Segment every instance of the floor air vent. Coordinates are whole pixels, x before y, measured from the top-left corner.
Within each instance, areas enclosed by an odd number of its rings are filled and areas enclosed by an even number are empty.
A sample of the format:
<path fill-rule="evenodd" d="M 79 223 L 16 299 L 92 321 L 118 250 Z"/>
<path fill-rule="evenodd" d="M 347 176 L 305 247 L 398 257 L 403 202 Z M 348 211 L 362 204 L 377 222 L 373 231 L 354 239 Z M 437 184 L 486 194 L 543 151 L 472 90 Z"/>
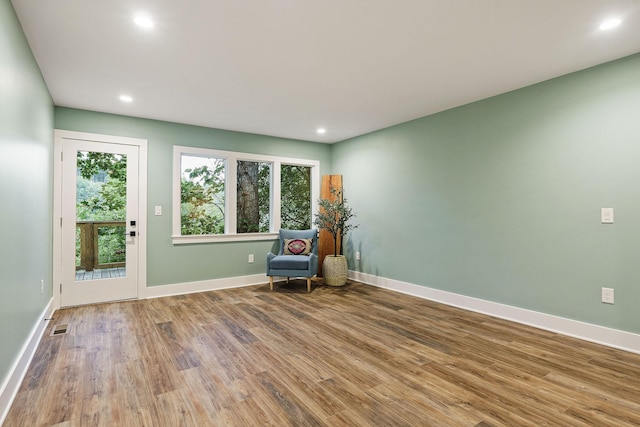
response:
<path fill-rule="evenodd" d="M 56 325 L 53 329 L 51 336 L 62 335 L 66 334 L 67 333 L 68 325 L 66 324 L 62 324 L 60 325 Z"/>

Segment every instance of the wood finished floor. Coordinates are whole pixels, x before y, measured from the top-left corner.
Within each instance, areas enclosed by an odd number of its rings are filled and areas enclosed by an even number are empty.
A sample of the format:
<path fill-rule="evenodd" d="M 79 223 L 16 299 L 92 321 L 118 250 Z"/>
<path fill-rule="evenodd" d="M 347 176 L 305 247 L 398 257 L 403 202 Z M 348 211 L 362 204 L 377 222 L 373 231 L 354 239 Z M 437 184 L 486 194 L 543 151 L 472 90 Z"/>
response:
<path fill-rule="evenodd" d="M 315 285 L 309 294 L 303 281 L 294 281 L 271 292 L 266 285 L 164 298 L 79 307 L 57 310 L 3 426 L 16 426 L 314 426 L 640 426 L 640 356 L 357 283 L 339 289 Z M 68 335 L 49 336 L 54 324 L 69 324 Z"/>

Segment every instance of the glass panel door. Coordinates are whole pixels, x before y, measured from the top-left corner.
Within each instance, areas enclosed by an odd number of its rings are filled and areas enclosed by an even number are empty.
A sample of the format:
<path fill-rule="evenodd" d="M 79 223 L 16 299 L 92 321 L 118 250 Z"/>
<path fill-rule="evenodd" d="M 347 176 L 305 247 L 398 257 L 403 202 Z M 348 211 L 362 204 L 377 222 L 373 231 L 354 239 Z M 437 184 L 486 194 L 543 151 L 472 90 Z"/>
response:
<path fill-rule="evenodd" d="M 63 278 L 61 298 L 61 305 L 65 306 L 133 298 L 137 297 L 137 257 L 136 232 L 138 177 L 138 148 L 133 146 L 74 140 L 68 140 L 63 143 L 62 234 L 62 246 Z"/>

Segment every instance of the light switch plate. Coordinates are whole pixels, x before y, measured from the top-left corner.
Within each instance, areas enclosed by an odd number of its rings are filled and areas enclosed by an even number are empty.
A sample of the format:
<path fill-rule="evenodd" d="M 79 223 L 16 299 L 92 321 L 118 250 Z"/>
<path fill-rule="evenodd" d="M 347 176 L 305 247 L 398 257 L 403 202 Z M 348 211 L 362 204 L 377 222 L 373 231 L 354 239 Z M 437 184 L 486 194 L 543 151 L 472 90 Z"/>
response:
<path fill-rule="evenodd" d="M 158 205 L 159 206 L 155 206 L 155 210 L 154 211 L 156 216 L 161 216 L 162 214 L 162 206 Z"/>
<path fill-rule="evenodd" d="M 613 208 L 601 208 L 601 223 L 606 224 L 613 224 L 614 222 L 614 215 Z"/>

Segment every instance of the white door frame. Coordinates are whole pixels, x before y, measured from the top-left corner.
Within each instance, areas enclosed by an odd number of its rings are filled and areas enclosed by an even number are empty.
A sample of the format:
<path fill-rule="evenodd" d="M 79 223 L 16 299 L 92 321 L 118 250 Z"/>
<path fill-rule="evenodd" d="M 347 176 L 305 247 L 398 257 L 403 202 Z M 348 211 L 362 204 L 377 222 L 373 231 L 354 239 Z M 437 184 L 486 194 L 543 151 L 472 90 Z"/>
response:
<path fill-rule="evenodd" d="M 54 134 L 54 155 L 53 228 L 53 292 L 54 308 L 59 309 L 61 304 L 60 291 L 62 280 L 62 229 L 61 225 L 62 211 L 62 148 L 64 140 L 78 140 L 137 146 L 139 150 L 139 180 L 138 215 L 136 228 L 137 233 L 139 256 L 139 264 L 137 281 L 138 285 L 138 299 L 145 295 L 146 283 L 147 246 L 146 242 L 147 220 L 147 151 L 148 141 L 144 139 L 104 135 L 80 132 L 61 130 L 55 129 Z"/>

